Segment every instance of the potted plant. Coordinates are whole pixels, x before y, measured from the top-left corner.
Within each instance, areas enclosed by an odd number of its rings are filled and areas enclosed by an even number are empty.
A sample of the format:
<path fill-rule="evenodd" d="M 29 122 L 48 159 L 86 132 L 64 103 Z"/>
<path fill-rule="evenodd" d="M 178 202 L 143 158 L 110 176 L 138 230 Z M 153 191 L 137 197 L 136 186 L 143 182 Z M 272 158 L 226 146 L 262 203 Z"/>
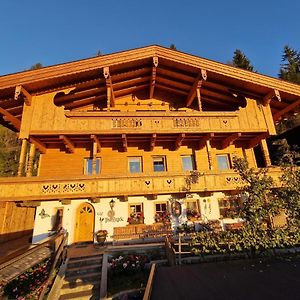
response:
<path fill-rule="evenodd" d="M 107 230 L 98 230 L 95 234 L 97 242 L 101 245 L 103 245 L 106 240 L 108 234 Z"/>

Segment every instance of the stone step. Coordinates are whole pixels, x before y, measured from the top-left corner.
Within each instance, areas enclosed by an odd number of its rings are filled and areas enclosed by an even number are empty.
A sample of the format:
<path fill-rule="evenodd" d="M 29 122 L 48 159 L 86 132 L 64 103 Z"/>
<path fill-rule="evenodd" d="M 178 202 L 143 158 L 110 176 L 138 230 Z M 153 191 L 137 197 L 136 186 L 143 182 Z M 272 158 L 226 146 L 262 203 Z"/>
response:
<path fill-rule="evenodd" d="M 99 291 L 100 287 L 100 285 L 99 281 L 97 282 L 95 282 L 95 284 L 90 283 L 80 284 L 82 285 L 77 285 L 74 287 L 62 287 L 61 292 L 60 290 L 60 295 L 68 294 L 77 292 L 88 291 L 92 290 L 94 292 Z M 66 286 L 65 284 L 64 286 Z"/>
<path fill-rule="evenodd" d="M 71 293 L 62 295 L 59 297 L 59 300 L 76 299 L 83 299 L 81 300 L 90 299 L 99 299 L 99 298 L 98 294 L 94 294 L 92 290 L 88 290 L 86 291 L 75 292 Z"/>
<path fill-rule="evenodd" d="M 91 281 L 100 280 L 101 278 L 101 271 L 98 272 L 82 274 L 77 274 L 70 276 L 72 275 L 67 275 L 64 280 L 65 283 L 74 282 L 87 282 Z"/>
<path fill-rule="evenodd" d="M 66 272 L 66 276 L 72 276 L 73 273 L 75 275 L 73 276 L 80 274 L 85 274 L 89 272 L 96 272 L 100 270 L 101 270 L 102 265 L 100 264 L 92 264 L 94 265 L 82 266 L 78 266 L 71 268 L 67 268 Z"/>
<path fill-rule="evenodd" d="M 64 282 L 61 288 L 62 289 L 69 289 L 76 288 L 82 286 L 87 286 L 87 288 L 90 284 L 92 286 L 99 285 L 100 280 L 93 280 L 95 281 L 91 281 L 83 282 L 85 281 L 71 282 Z"/>
<path fill-rule="evenodd" d="M 88 260 L 100 258 L 102 259 L 102 256 L 104 255 L 100 254 L 95 254 L 86 256 L 80 256 L 74 257 L 69 258 L 69 262 L 75 262 L 79 261 Z"/>
<path fill-rule="evenodd" d="M 93 264 L 100 263 L 101 265 L 102 261 L 102 256 L 96 256 L 98 257 L 93 257 L 84 259 L 70 260 L 68 262 L 68 266 L 67 264 L 68 269 L 71 268 L 78 266 L 87 266 Z"/>

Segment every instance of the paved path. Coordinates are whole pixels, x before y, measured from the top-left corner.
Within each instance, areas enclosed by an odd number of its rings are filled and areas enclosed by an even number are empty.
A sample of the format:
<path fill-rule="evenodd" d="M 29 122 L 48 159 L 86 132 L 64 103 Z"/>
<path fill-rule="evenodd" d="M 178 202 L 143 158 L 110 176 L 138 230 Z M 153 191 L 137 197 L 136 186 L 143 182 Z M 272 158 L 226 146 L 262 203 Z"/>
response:
<path fill-rule="evenodd" d="M 197 299 L 212 300 L 224 300 L 228 299 L 233 300 L 249 300 L 270 299 L 274 300 L 279 299 L 300 299 L 300 256 L 299 258 L 275 260 L 267 262 L 258 261 L 237 261 L 210 263 L 206 263 L 194 265 L 158 268 L 154 279 L 154 283 L 151 298 L 153 300 L 166 300 L 170 299 L 175 300 L 192 300 Z"/>

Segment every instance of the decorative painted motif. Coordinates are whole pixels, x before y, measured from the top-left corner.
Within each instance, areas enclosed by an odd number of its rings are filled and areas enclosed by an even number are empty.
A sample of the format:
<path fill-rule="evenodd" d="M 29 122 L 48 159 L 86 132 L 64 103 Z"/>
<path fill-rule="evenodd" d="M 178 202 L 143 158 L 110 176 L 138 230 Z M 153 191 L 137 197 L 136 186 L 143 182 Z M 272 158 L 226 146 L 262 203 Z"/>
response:
<path fill-rule="evenodd" d="M 126 119 L 122 118 L 118 118 L 116 119 L 112 119 L 112 128 L 141 128 L 143 124 L 142 120 L 139 118 L 130 118 Z"/>
<path fill-rule="evenodd" d="M 70 183 L 68 184 L 44 184 L 42 187 L 42 193 L 45 194 L 50 194 L 69 193 L 73 193 L 85 191 L 85 184 L 83 183 Z"/>

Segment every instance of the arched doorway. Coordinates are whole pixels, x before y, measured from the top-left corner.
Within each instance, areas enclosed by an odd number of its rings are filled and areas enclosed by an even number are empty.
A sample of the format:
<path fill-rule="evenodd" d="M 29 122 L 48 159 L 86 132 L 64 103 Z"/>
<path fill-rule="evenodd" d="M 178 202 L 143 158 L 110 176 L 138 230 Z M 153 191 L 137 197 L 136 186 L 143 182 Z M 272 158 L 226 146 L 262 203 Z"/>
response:
<path fill-rule="evenodd" d="M 74 242 L 92 242 L 94 239 L 94 227 L 95 213 L 94 209 L 92 205 L 88 203 L 82 203 L 77 209 L 76 213 L 76 217 L 75 232 Z"/>

